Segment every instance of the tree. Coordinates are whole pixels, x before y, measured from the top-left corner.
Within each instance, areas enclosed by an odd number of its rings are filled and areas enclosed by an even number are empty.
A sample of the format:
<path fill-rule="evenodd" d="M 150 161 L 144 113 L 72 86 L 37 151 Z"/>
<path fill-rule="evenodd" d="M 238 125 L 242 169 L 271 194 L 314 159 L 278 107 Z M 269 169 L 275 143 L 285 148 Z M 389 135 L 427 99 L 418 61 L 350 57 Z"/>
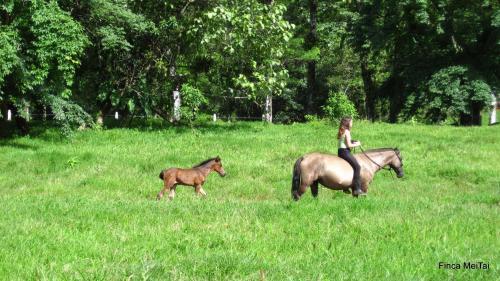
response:
<path fill-rule="evenodd" d="M 80 63 L 80 58 L 88 42 L 81 25 L 72 18 L 67 12 L 63 11 L 55 1 L 47 2 L 41 1 L 8 1 L 0 6 L 1 23 L 0 30 L 0 40 L 4 43 L 0 50 L 2 61 L 0 77 L 0 102 L 3 108 L 13 108 L 17 124 L 23 133 L 27 133 L 27 108 L 39 105 L 47 105 L 56 113 L 55 118 L 66 132 L 70 132 L 70 127 L 86 125 L 89 119 L 85 112 L 71 100 L 75 72 Z"/>
<path fill-rule="evenodd" d="M 317 90 L 316 73 L 316 61 L 319 54 L 319 50 L 317 46 L 318 39 L 317 32 L 317 16 L 318 0 L 308 0 L 309 12 L 309 32 L 305 41 L 308 52 L 316 55 L 312 55 L 310 60 L 307 63 L 307 95 L 306 112 L 311 115 L 312 111 L 313 103 L 313 98 L 315 95 Z"/>
<path fill-rule="evenodd" d="M 456 65 L 461 65 L 482 77 L 483 81 L 494 88 L 498 87 L 498 77 L 490 70 L 499 68 L 498 52 L 499 3 L 495 1 L 476 1 L 472 2 L 454 1 L 381 1 L 369 0 L 365 1 L 351 1 L 349 7 L 355 15 L 349 24 L 352 33 L 351 42 L 361 56 L 363 77 L 367 99 L 367 111 L 375 111 L 376 100 L 389 100 L 388 120 L 397 122 L 398 117 L 407 118 L 412 117 L 415 111 L 400 111 L 407 106 L 419 107 L 414 103 L 426 100 L 417 96 L 430 94 L 424 88 L 433 75 L 443 69 Z"/>
<path fill-rule="evenodd" d="M 285 49 L 290 38 L 293 26 L 283 19 L 284 6 L 277 4 L 267 5 L 255 0 L 233 5 L 232 1 L 222 1 L 198 21 L 197 32 L 202 32 L 203 36 L 202 44 L 204 48 L 204 56 L 209 58 L 212 64 L 209 75 L 213 82 L 216 78 L 221 86 L 221 92 L 228 96 L 238 97 L 243 96 L 256 103 L 268 113 L 268 122 L 272 118 L 270 113 L 272 96 L 280 95 L 285 86 L 288 74 L 283 64 L 282 59 Z"/>
<path fill-rule="evenodd" d="M 442 122 L 448 117 L 454 118 L 459 125 L 481 125 L 480 111 L 491 102 L 491 89 L 487 83 L 480 77 L 470 71 L 467 67 L 461 66 L 453 66 L 444 68 L 433 74 L 426 87 L 426 93 L 421 96 L 424 100 L 418 104 L 426 104 L 420 110 L 428 121 L 433 122 Z"/>

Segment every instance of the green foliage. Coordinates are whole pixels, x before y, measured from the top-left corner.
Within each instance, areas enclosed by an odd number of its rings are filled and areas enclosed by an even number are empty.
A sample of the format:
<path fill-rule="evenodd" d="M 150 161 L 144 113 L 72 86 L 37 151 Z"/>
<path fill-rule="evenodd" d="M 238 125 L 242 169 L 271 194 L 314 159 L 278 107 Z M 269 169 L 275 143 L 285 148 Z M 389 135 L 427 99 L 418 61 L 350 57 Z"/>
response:
<path fill-rule="evenodd" d="M 305 121 L 309 123 L 319 122 L 320 120 L 317 115 L 306 114 L 304 117 Z"/>
<path fill-rule="evenodd" d="M 11 73 L 15 67 L 17 67 L 20 62 L 20 58 L 18 56 L 19 42 L 19 38 L 17 33 L 15 29 L 9 26 L 0 26 L 0 89 L 0 101 L 2 97 L 2 87 L 4 80 L 5 76 Z"/>
<path fill-rule="evenodd" d="M 357 118 L 358 114 L 353 103 L 351 102 L 345 94 L 339 93 L 331 92 L 328 99 L 322 109 L 323 109 L 325 116 L 332 121 L 338 122 L 342 117 L 349 116 L 353 118 Z"/>
<path fill-rule="evenodd" d="M 425 99 L 415 99 L 411 93 L 421 92 L 430 77 L 446 66 L 459 64 L 468 69 L 473 69 L 477 76 L 482 77 L 483 82 L 494 88 L 498 87 L 498 75 L 491 69 L 499 69 L 500 65 L 498 44 L 500 31 L 496 25 L 500 1 L 474 1 L 470 2 L 456 1 L 421 1 L 351 1 L 348 6 L 353 15 L 348 22 L 348 28 L 351 34 L 348 39 L 360 57 L 365 70 L 362 74 L 366 93 L 370 97 L 368 106 L 376 104 L 375 99 L 390 101 L 384 110 L 390 110 L 389 119 L 394 121 L 405 103 L 414 103 L 412 110 L 403 112 L 404 115 L 410 116 L 416 113 L 420 107 L 426 107 Z M 434 120 L 443 118 L 442 114 L 433 114 Z M 463 105 L 456 105 L 457 109 Z"/>
<path fill-rule="evenodd" d="M 90 115 L 86 112 L 78 105 L 71 102 L 63 98 L 56 96 L 48 96 L 46 99 L 54 115 L 54 118 L 59 125 L 62 132 L 65 136 L 69 136 L 73 135 L 75 129 L 81 129 L 85 128 L 89 126 L 93 126 L 93 121 Z"/>
<path fill-rule="evenodd" d="M 93 116 L 105 115 L 114 110 L 123 111 L 127 115 L 159 116 L 166 120 L 171 119 L 171 91 L 186 84 L 200 92 L 207 103 L 194 111 L 227 115 L 255 117 L 263 113 L 266 97 L 273 97 L 274 120 L 289 123 L 303 119 L 304 114 L 321 114 L 321 109 L 329 106 L 329 92 L 344 93 L 353 104 L 360 116 L 396 122 L 398 116 L 433 122 L 459 115 L 462 123 L 465 115 L 476 115 L 489 88 L 499 89 L 500 55 L 499 51 L 500 5 L 498 1 L 453 1 L 437 0 L 432 3 L 426 0 L 398 1 L 245 1 L 219 0 L 209 1 L 173 0 L 169 1 L 93 0 L 86 1 L 54 0 L 15 1 L 6 0 L 0 3 L 0 105 L 2 109 L 15 107 L 22 118 L 27 105 L 38 115 L 48 96 L 64 97 L 68 103 L 77 105 Z M 457 91 L 445 89 L 447 79 L 458 80 L 439 71 L 450 65 L 460 65 L 467 69 L 466 80 Z M 441 98 L 429 97 L 461 93 L 468 97 L 451 99 L 452 110 L 440 110 Z M 183 110 L 190 121 L 196 114 L 188 113 L 187 104 Z M 311 24 L 312 15 L 316 15 L 317 23 Z M 310 10 L 315 2 L 317 6 L 315 13 Z"/>
<path fill-rule="evenodd" d="M 184 84 L 181 91 L 182 92 L 181 97 L 182 102 L 181 109 L 181 118 L 189 121 L 190 122 L 194 121 L 202 106 L 207 104 L 207 100 L 204 96 L 202 92 L 198 89 L 194 87 L 189 84 Z"/>
<path fill-rule="evenodd" d="M 25 108 L 30 105 L 39 105 L 49 103 L 53 110 L 57 120 L 61 123 L 62 130 L 66 133 L 79 121 L 75 116 L 83 115 L 83 110 L 68 99 L 71 95 L 75 73 L 80 64 L 80 59 L 88 42 L 81 25 L 73 19 L 71 15 L 61 9 L 56 1 L 22 1 L 14 1 L 1 6 L 2 11 L 0 15 L 6 20 L 0 28 L 0 58 L 2 62 L 0 66 L 0 93 L 6 93 L 0 100 L 0 105 L 17 107 L 18 117 L 27 119 Z M 3 82 L 8 80 L 8 84 Z"/>
<path fill-rule="evenodd" d="M 39 4 L 31 19 L 30 30 L 35 38 L 32 42 L 33 49 L 28 49 L 27 52 L 32 56 L 33 62 L 28 65 L 30 78 L 24 86 L 31 90 L 36 86 L 45 85 L 48 89 L 48 94 L 58 94 L 68 98 L 71 94 L 70 88 L 72 85 L 76 67 L 80 65 L 79 57 L 81 56 L 88 41 L 83 32 L 82 26 L 77 22 L 67 13 L 61 10 L 56 1 L 52 1 L 46 4 Z"/>
<path fill-rule="evenodd" d="M 101 43 L 104 51 L 111 51 L 109 50 L 118 51 L 122 51 L 127 52 L 131 50 L 132 46 L 125 38 L 125 32 L 123 28 L 119 27 L 104 26 L 104 27 L 99 28 L 98 33 L 102 38 Z"/>
<path fill-rule="evenodd" d="M 282 59 L 294 26 L 282 18 L 287 7 L 280 4 L 266 5 L 256 0 L 250 0 L 235 5 L 230 1 L 222 1 L 211 10 L 205 13 L 203 18 L 197 20 L 198 28 L 203 31 L 202 43 L 208 54 L 217 65 L 215 67 L 222 70 L 228 69 L 230 79 L 225 82 L 227 88 L 232 89 L 228 94 L 243 95 L 262 104 L 267 95 L 279 96 L 286 85 L 288 74 L 282 63 Z M 225 76 L 223 72 L 216 74 Z"/>
<path fill-rule="evenodd" d="M 317 47 L 315 47 L 303 53 L 300 59 L 304 61 L 318 61 L 320 58 L 321 53 L 320 55 L 321 50 Z"/>
<path fill-rule="evenodd" d="M 79 162 L 78 157 L 73 157 L 68 160 L 67 159 L 66 165 L 70 168 L 74 168 Z"/>
<path fill-rule="evenodd" d="M 448 117 L 452 117 L 457 120 L 462 115 L 472 115 L 475 106 L 477 111 L 481 111 L 483 107 L 487 105 L 491 99 L 491 90 L 487 83 L 483 80 L 474 76 L 465 66 L 451 66 L 440 70 L 433 75 L 427 84 L 427 90 L 424 96 L 426 106 L 424 110 L 426 111 L 425 115 L 427 120 L 431 122 L 440 122 L 444 120 Z"/>

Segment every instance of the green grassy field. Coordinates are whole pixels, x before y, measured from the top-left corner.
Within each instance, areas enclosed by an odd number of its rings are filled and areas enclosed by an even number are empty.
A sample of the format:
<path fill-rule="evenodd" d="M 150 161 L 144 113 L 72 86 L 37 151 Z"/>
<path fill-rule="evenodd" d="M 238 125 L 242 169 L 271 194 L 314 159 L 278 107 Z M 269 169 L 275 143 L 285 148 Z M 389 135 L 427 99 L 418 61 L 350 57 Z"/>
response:
<path fill-rule="evenodd" d="M 394 179 L 387 171 L 378 173 L 365 198 L 355 199 L 341 192 L 321 188 L 318 199 L 313 199 L 309 191 L 297 202 L 292 202 L 290 193 L 292 164 L 302 154 L 313 151 L 336 152 L 335 128 L 323 123 L 284 125 L 239 122 L 207 124 L 198 128 L 136 129 L 117 129 L 79 132 L 70 140 L 61 139 L 51 130 L 34 137 L 0 140 L 0 280 L 62 279 L 107 280 L 260 280 L 498 280 L 500 264 L 500 156 L 500 126 L 463 128 L 448 126 L 402 125 L 358 122 L 353 130 L 353 137 L 362 141 L 365 148 L 399 146 L 404 157 L 405 179 Z M 227 176 L 210 175 L 204 188 L 209 195 L 205 198 L 196 197 L 192 188 L 179 186 L 174 202 L 154 200 L 162 185 L 158 175 L 161 169 L 172 166 L 187 167 L 215 155 L 221 156 Z M 489 262 L 490 270 L 462 270 L 439 269 L 438 262 L 459 263 L 468 262 Z"/>

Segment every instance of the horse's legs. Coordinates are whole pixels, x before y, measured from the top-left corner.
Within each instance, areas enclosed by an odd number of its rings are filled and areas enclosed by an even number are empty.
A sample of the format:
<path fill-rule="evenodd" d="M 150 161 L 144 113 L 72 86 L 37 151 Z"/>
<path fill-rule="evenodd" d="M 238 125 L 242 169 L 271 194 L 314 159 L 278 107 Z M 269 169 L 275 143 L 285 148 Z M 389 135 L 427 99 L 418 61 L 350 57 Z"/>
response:
<path fill-rule="evenodd" d="M 311 192 L 313 197 L 317 197 L 318 195 L 318 182 L 317 180 L 315 181 L 311 184 Z"/>
<path fill-rule="evenodd" d="M 306 190 L 309 185 L 309 183 L 304 181 L 305 182 L 302 182 L 299 188 L 298 193 L 299 197 L 306 192 Z"/>
<path fill-rule="evenodd" d="M 200 183 L 200 185 L 196 185 L 195 188 L 195 192 L 197 195 L 204 196 L 206 195 L 206 193 L 203 189 L 201 185 Z"/>
<path fill-rule="evenodd" d="M 173 200 L 175 196 L 175 193 L 177 184 L 174 184 L 170 189 L 169 194 L 168 196 L 170 200 Z"/>
<path fill-rule="evenodd" d="M 161 200 L 161 199 L 166 191 L 170 191 L 171 187 L 175 184 L 175 180 L 165 179 L 164 182 L 164 188 L 159 192 L 157 196 L 157 200 Z"/>
<path fill-rule="evenodd" d="M 368 189 L 369 182 L 367 182 L 363 181 L 361 185 L 361 188 L 364 193 L 367 193 L 367 189 Z"/>
<path fill-rule="evenodd" d="M 368 187 L 369 185 L 372 181 L 373 177 L 365 176 L 367 175 L 362 175 L 361 180 L 361 188 L 364 193 L 367 193 Z"/>
<path fill-rule="evenodd" d="M 201 186 L 200 189 L 200 193 L 204 196 L 206 196 L 207 195 L 203 188 Z"/>

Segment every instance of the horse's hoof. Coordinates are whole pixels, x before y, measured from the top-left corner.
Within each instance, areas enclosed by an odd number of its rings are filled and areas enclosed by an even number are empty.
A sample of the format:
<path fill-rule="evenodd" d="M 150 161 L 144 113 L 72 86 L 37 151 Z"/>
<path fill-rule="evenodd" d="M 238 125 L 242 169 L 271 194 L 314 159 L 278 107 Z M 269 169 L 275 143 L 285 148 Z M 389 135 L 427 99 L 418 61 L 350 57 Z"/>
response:
<path fill-rule="evenodd" d="M 353 193 L 352 196 L 356 198 L 358 198 L 358 196 L 359 196 L 363 197 L 367 195 L 367 193 L 355 193 L 357 194 Z"/>
<path fill-rule="evenodd" d="M 362 196 L 367 194 L 362 190 L 360 189 L 355 189 L 355 191 L 354 189 L 352 193 L 354 197 L 355 196 L 361 195 Z"/>

